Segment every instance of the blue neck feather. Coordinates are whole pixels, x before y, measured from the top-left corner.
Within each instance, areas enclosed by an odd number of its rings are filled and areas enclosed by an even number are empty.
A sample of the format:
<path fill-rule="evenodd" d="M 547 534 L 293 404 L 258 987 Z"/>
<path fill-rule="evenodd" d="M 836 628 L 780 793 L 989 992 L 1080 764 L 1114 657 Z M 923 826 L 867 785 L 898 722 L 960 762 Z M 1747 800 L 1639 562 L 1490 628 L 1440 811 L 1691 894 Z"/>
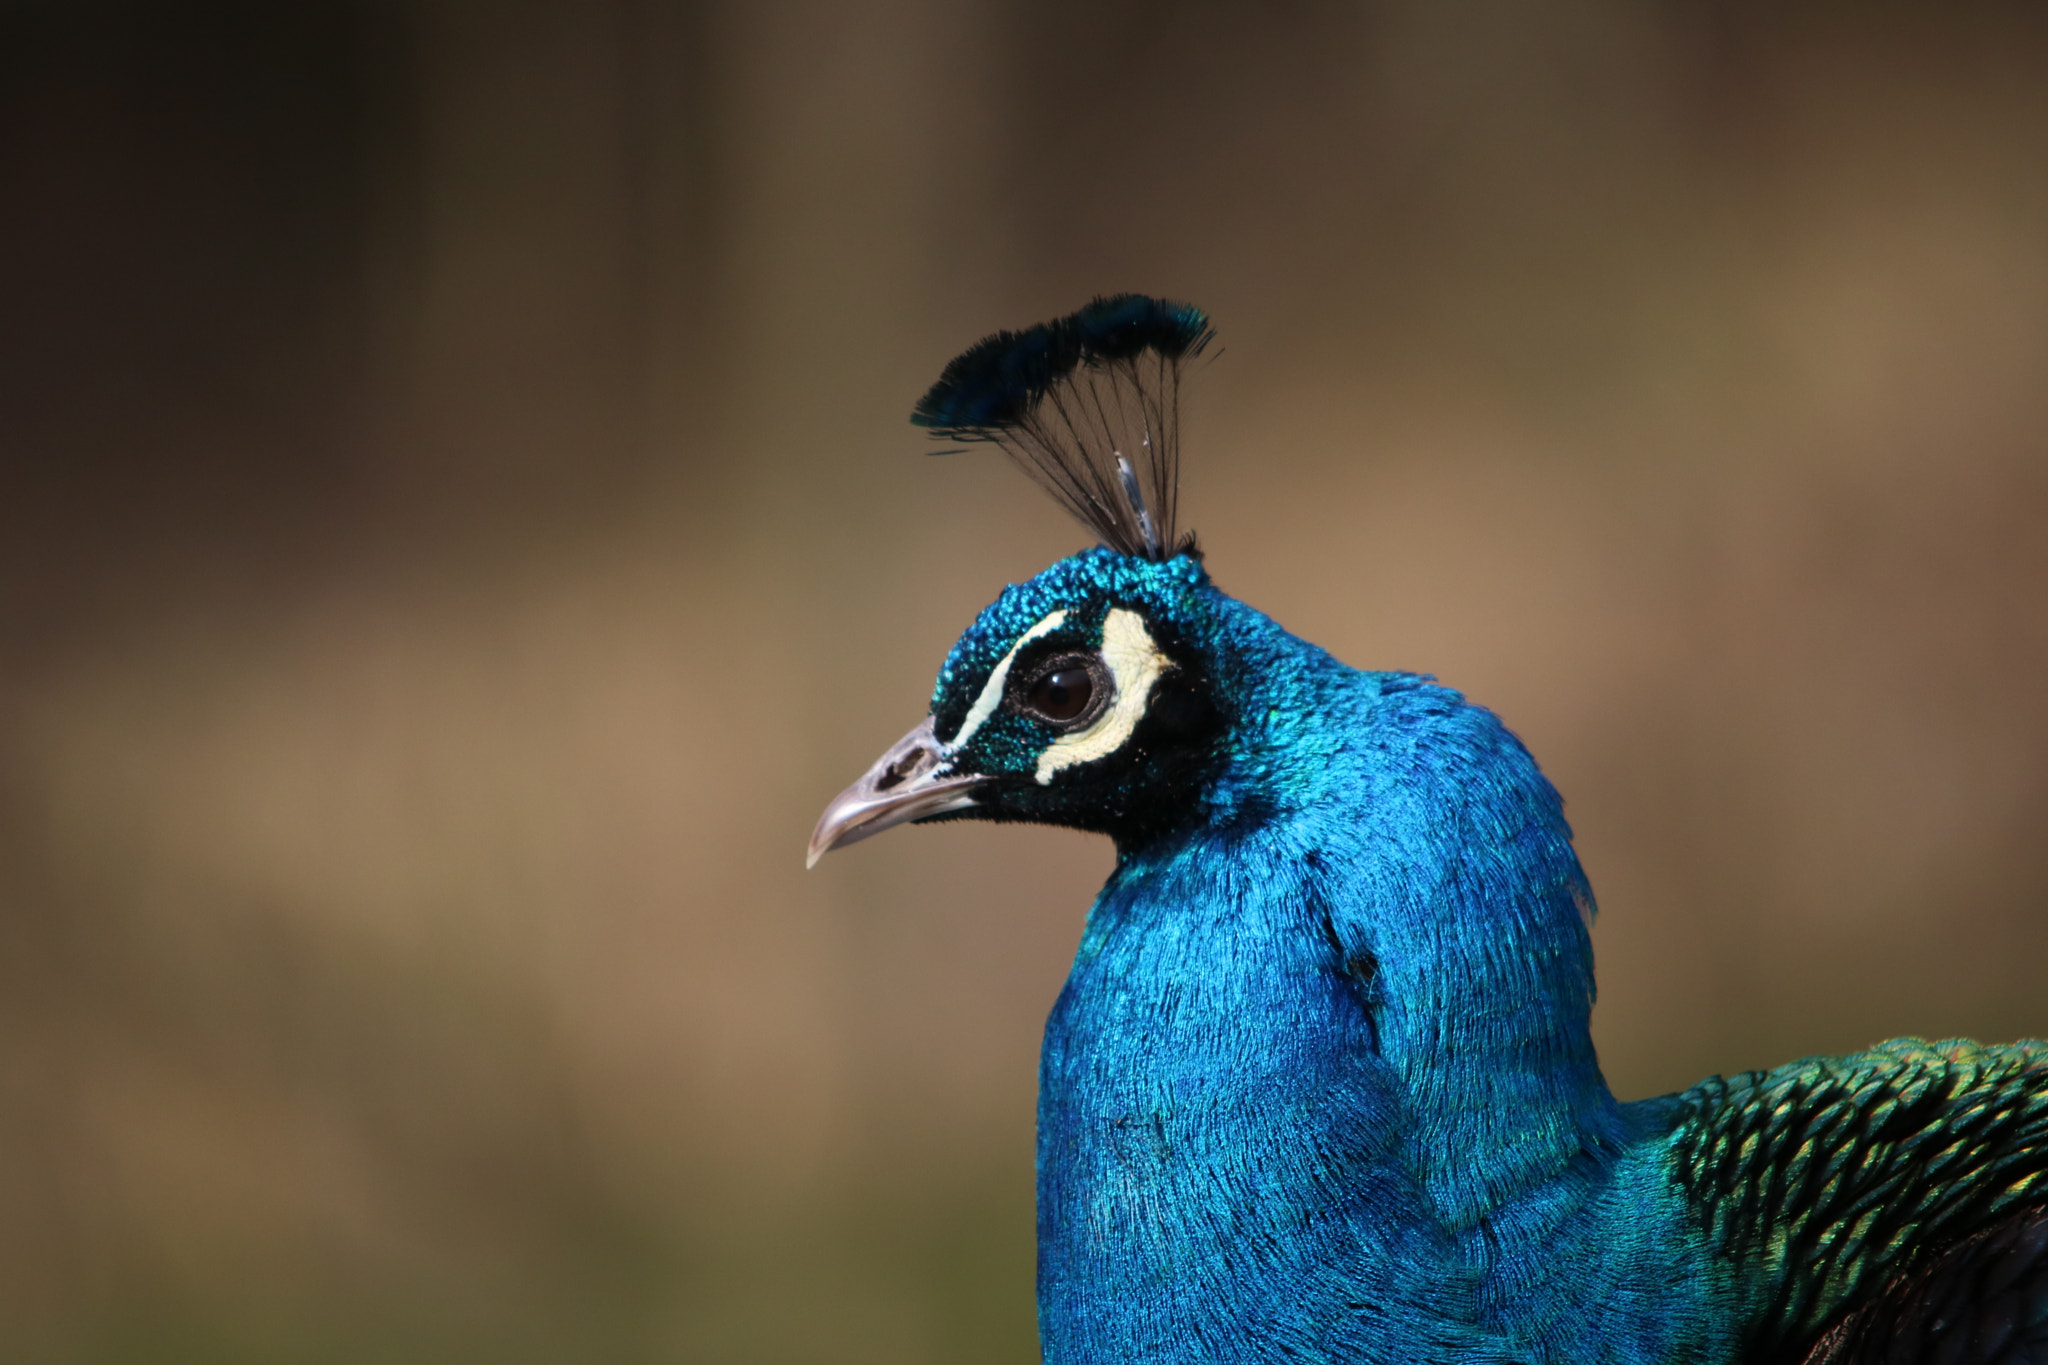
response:
<path fill-rule="evenodd" d="M 1602 1209 L 1654 1224 L 1672 1203 L 1628 1149 L 1655 1114 L 1626 1112 L 1606 1090 L 1591 1042 L 1591 902 L 1556 795 L 1522 747 L 1490 714 L 1424 679 L 1348 668 L 1204 583 L 1172 597 L 1185 626 L 1212 649 L 1232 726 L 1225 765 L 1195 823 L 1120 851 L 1117 867 L 1091 911 L 1072 973 L 1048 1024 L 1043 1061 L 1039 1150 L 1041 1334 L 1049 1362 L 1655 1358 L 1697 1338 L 1703 1271 L 1663 1266 L 1660 1301 L 1628 1328 L 1637 1340 L 1591 1349 L 1604 1298 L 1550 1303 L 1539 1290 L 1543 1261 L 1579 1244 L 1595 1291 L 1615 1238 L 1633 1245 L 1645 1236 Z M 1618 1279 L 1606 1304 L 1643 1308 Z"/>

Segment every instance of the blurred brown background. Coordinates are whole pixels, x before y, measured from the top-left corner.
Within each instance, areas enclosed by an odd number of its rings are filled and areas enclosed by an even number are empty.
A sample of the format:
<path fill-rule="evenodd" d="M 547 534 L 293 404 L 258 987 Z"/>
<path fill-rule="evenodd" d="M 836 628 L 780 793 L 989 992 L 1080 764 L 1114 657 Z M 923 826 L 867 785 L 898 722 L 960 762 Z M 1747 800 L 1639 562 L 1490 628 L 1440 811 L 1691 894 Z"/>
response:
<path fill-rule="evenodd" d="M 1215 314 L 1226 349 L 1193 386 L 1185 508 L 1223 585 L 1356 664 L 1433 671 L 1504 714 L 1564 790 L 1602 906 L 1600 1046 L 1625 1097 L 1904 1032 L 2005 1037 L 2048 1029 L 2048 13 L 2037 5 L 1383 4 L 798 3 L 15 1 L 0 12 L 0 1351 L 4 1361 L 1017 1362 L 1032 1360 L 1031 1131 L 1036 1038 L 1109 848 L 1075 834 L 970 827 L 900 832 L 802 871 L 802 843 L 822 803 L 916 718 L 951 639 L 986 599 L 1084 540 L 991 454 L 927 460 L 906 411 L 947 358 L 978 337 L 1126 288 L 1193 298 Z"/>

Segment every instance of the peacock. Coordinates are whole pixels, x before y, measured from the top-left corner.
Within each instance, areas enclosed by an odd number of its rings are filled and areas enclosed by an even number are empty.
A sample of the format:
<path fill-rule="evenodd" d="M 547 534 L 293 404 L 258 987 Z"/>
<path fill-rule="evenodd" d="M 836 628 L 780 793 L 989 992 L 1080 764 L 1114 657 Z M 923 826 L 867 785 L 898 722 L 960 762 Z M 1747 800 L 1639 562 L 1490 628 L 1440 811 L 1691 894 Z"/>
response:
<path fill-rule="evenodd" d="M 944 441 L 997 445 L 1101 542 L 1002 592 L 966 631 L 941 667 L 926 718 L 825 809 L 809 859 L 908 821 L 1038 821 L 1109 835 L 1117 855 L 1045 1028 L 1036 1154 L 1039 1330 L 1044 1359 L 1059 1365 L 1291 1362 L 1831 1362 L 2048 1363 L 2048 1045 L 1902 1040 L 1623 1104 L 1608 1091 L 1590 1036 L 1593 898 L 1556 793 L 1522 743 L 1490 712 L 1427 675 L 1354 670 L 1219 589 L 1176 515 L 1180 383 L 1215 333 L 1197 307 L 1123 293 L 1028 330 L 995 333 L 952 360 L 912 417 Z"/>

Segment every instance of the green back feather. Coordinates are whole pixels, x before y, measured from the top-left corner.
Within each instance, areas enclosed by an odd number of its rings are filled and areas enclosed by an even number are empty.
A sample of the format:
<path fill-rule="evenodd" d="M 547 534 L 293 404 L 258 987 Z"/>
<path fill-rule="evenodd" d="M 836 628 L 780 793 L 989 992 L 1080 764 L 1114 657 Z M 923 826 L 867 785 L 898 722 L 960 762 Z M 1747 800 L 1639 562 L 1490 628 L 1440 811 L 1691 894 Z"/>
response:
<path fill-rule="evenodd" d="M 2048 1202 L 2048 1045 L 2036 1042 L 1988 1047 L 1965 1041 L 1900 1039 L 1845 1057 L 1812 1058 L 1772 1070 L 1708 1080 L 1679 1096 L 1681 1117 L 1671 1136 L 1674 1172 L 1709 1246 L 1730 1268 L 1749 1318 L 1743 1358 L 1767 1360 L 1802 1351 L 1842 1313 L 1957 1241 L 2025 1207 Z"/>

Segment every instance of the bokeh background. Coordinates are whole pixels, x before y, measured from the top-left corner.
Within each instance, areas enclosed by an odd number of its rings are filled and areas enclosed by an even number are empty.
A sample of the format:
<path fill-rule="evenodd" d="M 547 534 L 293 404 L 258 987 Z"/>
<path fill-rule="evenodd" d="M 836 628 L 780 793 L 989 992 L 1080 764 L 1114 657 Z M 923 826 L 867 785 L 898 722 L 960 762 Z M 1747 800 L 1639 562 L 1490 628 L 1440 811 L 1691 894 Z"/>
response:
<path fill-rule="evenodd" d="M 928 459 L 906 411 L 958 348 L 1119 288 L 1186 296 L 1212 310 L 1224 350 L 1191 384 L 1184 506 L 1223 585 L 1356 664 L 1432 671 L 1502 713 L 1560 784 L 1601 903 L 1599 1045 L 1624 1097 L 1902 1033 L 2003 1037 L 2048 1031 L 2048 19 L 2038 4 L 1197 3 L 544 0 L 13 0 L 0 26 L 0 1361 L 1025 1363 L 1034 1352 L 1030 1188 L 1035 1045 L 1109 847 L 1062 831 L 905 830 L 802 870 L 802 845 L 821 804 L 919 716 L 937 663 L 976 608 L 1085 538 L 991 453 Z"/>

